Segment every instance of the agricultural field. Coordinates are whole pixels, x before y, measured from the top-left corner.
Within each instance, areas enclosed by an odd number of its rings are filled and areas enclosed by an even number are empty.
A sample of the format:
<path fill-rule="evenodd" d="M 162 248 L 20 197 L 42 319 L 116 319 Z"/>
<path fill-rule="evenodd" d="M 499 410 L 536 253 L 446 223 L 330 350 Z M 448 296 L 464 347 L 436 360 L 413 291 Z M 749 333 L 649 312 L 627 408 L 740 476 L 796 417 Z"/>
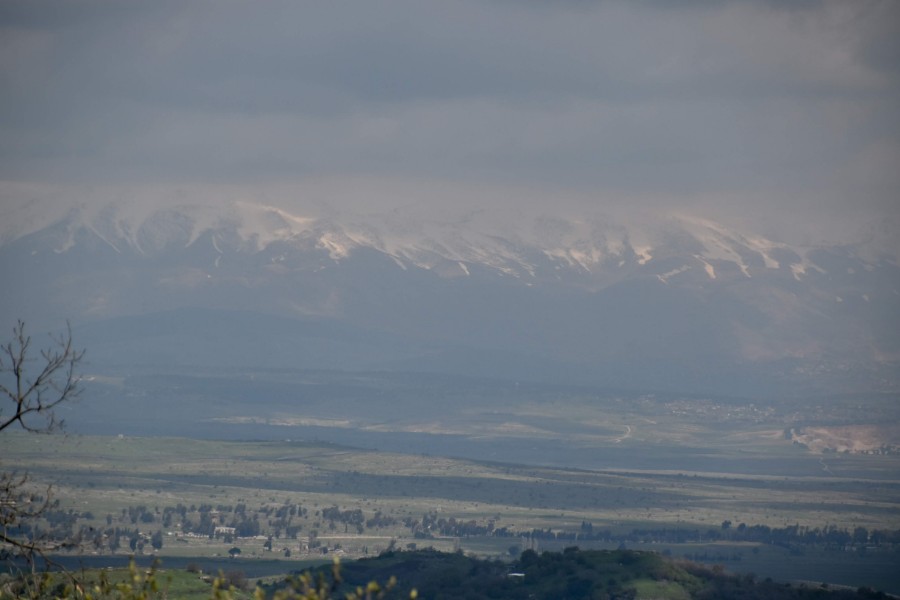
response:
<path fill-rule="evenodd" d="M 623 545 L 724 565 L 730 570 L 784 579 L 803 579 L 900 591 L 894 571 L 900 557 L 896 538 L 876 538 L 900 530 L 900 482 L 892 478 L 899 457 L 845 454 L 829 457 L 830 473 L 814 468 L 823 458 L 781 438 L 767 447 L 756 439 L 722 453 L 736 465 L 747 464 L 748 446 L 758 445 L 757 456 L 791 458 L 814 474 L 766 476 L 754 473 L 627 468 L 595 470 L 524 465 L 360 449 L 322 442 L 206 440 L 182 438 L 84 435 L 36 436 L 19 433 L 5 436 L 2 450 L 3 462 L 30 473 L 37 490 L 52 482 L 59 513 L 44 527 L 67 527 L 81 542 L 74 557 L 156 556 L 173 565 L 215 561 L 236 565 L 251 578 L 274 574 L 282 563 L 284 572 L 334 555 L 349 559 L 376 555 L 386 550 L 433 549 L 508 558 L 526 549 L 559 550 L 574 545 L 584 548 L 613 548 Z M 636 447 L 635 438 L 611 443 Z M 865 476 L 853 478 L 846 475 L 852 468 Z"/>
<path fill-rule="evenodd" d="M 876 479 L 896 479 L 896 448 L 900 446 L 900 403 L 894 394 L 760 399 L 624 392 L 583 387 L 405 373 L 349 373 L 316 371 L 192 370 L 142 374 L 138 367 L 89 374 L 85 394 L 91 401 L 64 407 L 60 414 L 77 433 L 149 437 L 166 436 L 207 439 L 315 440 L 396 453 L 447 456 L 486 461 L 591 470 L 646 470 L 795 477 L 824 476 Z"/>
<path fill-rule="evenodd" d="M 433 549 L 510 560 L 525 550 L 561 551 L 566 548 L 651 550 L 765 577 L 900 590 L 900 454 L 896 451 L 900 404 L 890 395 L 774 400 L 626 393 L 577 387 L 410 374 L 213 370 L 146 375 L 136 370 L 90 374 L 85 381 L 85 399 L 60 407 L 69 435 L 42 436 L 5 432 L 0 444 L 2 467 L 29 473 L 34 491 L 59 501 L 38 525 L 41 536 L 78 540 L 77 547 L 59 560 L 103 566 L 135 555 L 145 565 L 155 557 L 171 567 L 218 571 L 233 567 L 251 578 L 271 576 L 337 557 L 352 560 L 395 550 Z"/>

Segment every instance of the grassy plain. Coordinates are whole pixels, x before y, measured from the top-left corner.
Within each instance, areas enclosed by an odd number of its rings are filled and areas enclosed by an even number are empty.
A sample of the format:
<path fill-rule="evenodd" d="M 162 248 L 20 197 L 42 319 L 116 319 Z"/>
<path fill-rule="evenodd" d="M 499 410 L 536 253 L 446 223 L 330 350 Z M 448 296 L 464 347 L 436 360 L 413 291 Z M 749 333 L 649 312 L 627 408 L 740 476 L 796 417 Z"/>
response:
<path fill-rule="evenodd" d="M 321 559 L 321 546 L 354 558 L 388 548 L 429 547 L 498 556 L 537 542 L 542 549 L 560 549 L 573 541 L 530 541 L 519 536 L 415 537 L 403 519 L 420 519 L 426 514 L 521 532 L 537 529 L 577 533 L 583 522 L 615 532 L 659 528 L 683 528 L 697 533 L 685 544 L 644 548 L 694 555 L 706 544 L 701 535 L 727 521 L 773 527 L 900 529 L 900 458 L 895 437 L 900 405 L 893 397 L 811 399 L 777 402 L 651 394 L 627 395 L 572 388 L 474 380 L 439 381 L 430 376 L 285 372 L 260 374 L 231 372 L 98 378 L 88 390 L 89 401 L 66 408 L 71 430 L 105 435 L 35 436 L 5 433 L 0 440 L 1 466 L 31 472 L 37 486 L 52 482 L 64 509 L 91 514 L 90 525 L 98 529 L 139 526 L 144 533 L 164 529 L 164 543 L 158 554 L 167 560 L 223 559 L 232 544 L 219 537 L 185 535 L 177 519 L 163 528 L 161 512 L 178 504 L 231 507 L 244 503 L 254 515 L 292 504 L 307 510 L 293 521 L 299 536 L 274 538 L 272 551 L 263 548 L 269 534 L 278 533 L 262 515 L 260 537 L 239 539 L 241 561 L 295 564 L 297 559 Z M 895 555 L 787 554 L 782 547 L 754 544 L 706 551 L 709 557 L 741 555 L 725 566 L 758 574 L 864 585 L 880 582 L 898 561 Z M 361 510 L 366 520 L 379 513 L 394 521 L 360 531 L 323 517 L 323 509 Z M 803 441 L 836 439 L 865 433 L 865 440 L 850 440 L 861 452 L 836 451 Z M 131 523 L 125 513 L 142 505 L 156 516 L 151 523 Z"/>
<path fill-rule="evenodd" d="M 677 556 L 704 556 L 731 569 L 786 579 L 810 579 L 857 585 L 897 585 L 888 575 L 897 563 L 896 553 L 862 557 L 812 551 L 792 554 L 782 547 L 753 544 L 703 544 L 702 533 L 726 520 L 779 527 L 798 524 L 813 528 L 834 525 L 844 528 L 900 529 L 900 483 L 883 474 L 875 479 L 855 479 L 817 474 L 797 477 L 659 470 L 589 470 L 537 467 L 355 449 L 331 444 L 289 441 L 226 441 L 116 436 L 36 436 L 14 433 L 3 440 L 3 463 L 31 473 L 36 484 L 53 483 L 63 509 L 91 513 L 91 525 L 101 530 L 112 522 L 149 531 L 160 529 L 159 519 L 148 525 L 129 525 L 122 510 L 143 505 L 156 514 L 176 504 L 230 506 L 245 503 L 251 510 L 288 505 L 307 507 L 297 539 L 275 539 L 271 552 L 263 547 L 270 532 L 265 526 L 260 536 L 231 541 L 183 534 L 176 523 L 164 529 L 164 546 L 155 554 L 172 561 L 227 559 L 227 550 L 235 543 L 242 547 L 241 565 L 252 578 L 272 572 L 270 567 L 253 570 L 253 561 L 283 561 L 285 571 L 296 567 L 298 559 L 321 559 L 320 550 L 303 545 L 311 539 L 349 558 L 375 554 L 387 548 L 428 547 L 446 551 L 461 550 L 483 556 L 499 556 L 535 543 L 516 537 L 452 537 L 416 538 L 402 523 L 404 518 L 420 519 L 426 513 L 521 531 L 550 528 L 556 531 L 577 531 L 584 520 L 596 527 L 625 532 L 634 528 L 681 527 L 696 530 L 701 536 L 690 544 L 638 544 L 635 549 L 666 550 Z M 378 512 L 397 520 L 391 525 L 357 532 L 339 522 L 333 525 L 320 512 L 335 505 L 342 510 L 360 509 L 367 519 Z M 599 542 L 537 541 L 537 549 L 558 549 L 574 543 L 584 548 L 605 546 Z M 862 457 L 894 470 L 897 457 Z M 290 558 L 284 556 L 284 548 L 293 549 Z M 86 547 L 82 552 L 106 553 Z M 789 444 L 786 452 L 801 452 Z"/>
<path fill-rule="evenodd" d="M 458 459 L 360 450 L 321 443 L 260 441 L 251 442 L 92 436 L 32 436 L 17 434 L 4 439 L 4 462 L 28 471 L 43 481 L 54 482 L 65 505 L 100 516 L 139 504 L 160 507 L 179 504 L 293 503 L 316 507 L 361 508 L 365 513 L 379 511 L 401 518 L 436 511 L 462 519 L 491 519 L 513 528 L 576 528 L 583 520 L 614 527 L 648 526 L 654 524 L 717 527 L 726 520 L 779 527 L 796 524 L 814 527 L 830 524 L 886 529 L 900 528 L 900 482 L 887 479 L 853 479 L 823 475 L 796 477 L 711 473 L 627 470 L 593 471 L 480 462 Z M 897 457 L 865 457 L 894 470 Z"/>

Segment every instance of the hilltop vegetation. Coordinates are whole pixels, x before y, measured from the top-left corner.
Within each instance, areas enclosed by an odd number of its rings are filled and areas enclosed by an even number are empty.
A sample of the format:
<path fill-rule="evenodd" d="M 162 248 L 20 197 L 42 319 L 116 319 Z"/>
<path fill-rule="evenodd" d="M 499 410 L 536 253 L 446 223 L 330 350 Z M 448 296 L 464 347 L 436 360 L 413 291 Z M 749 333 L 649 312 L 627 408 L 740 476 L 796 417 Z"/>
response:
<path fill-rule="evenodd" d="M 528 549 L 512 562 L 477 558 L 458 552 L 441 552 L 429 549 L 416 551 L 389 551 L 375 557 L 298 572 L 253 584 L 241 573 L 235 570 L 211 576 L 190 565 L 186 570 L 138 569 L 133 562 L 128 569 L 83 571 L 71 579 L 62 575 L 0 580 L 0 595 L 9 594 L 15 597 L 106 600 L 155 600 L 171 597 L 196 599 L 241 600 L 245 598 L 283 600 L 377 599 L 482 600 L 711 600 L 721 598 L 733 600 L 877 600 L 889 597 L 868 587 L 831 589 L 827 584 L 786 584 L 728 573 L 724 569 L 666 557 L 657 553 L 625 550 L 583 550 L 571 546 L 560 552 L 536 552 Z"/>
<path fill-rule="evenodd" d="M 887 598 L 882 594 L 866 588 L 831 590 L 826 586 L 807 586 L 780 584 L 769 580 L 759 581 L 752 575 L 735 575 L 727 573 L 720 567 L 708 567 L 687 561 L 669 559 L 657 553 L 622 550 L 582 550 L 572 546 L 561 552 L 537 553 L 528 549 L 513 563 L 467 557 L 460 553 L 444 553 L 428 550 L 412 552 L 386 552 L 376 558 L 363 559 L 342 566 L 344 584 L 337 591 L 351 590 L 372 580 L 381 581 L 397 577 L 396 597 L 405 598 L 414 588 L 420 597 L 437 600 L 445 599 L 492 600 L 544 599 L 595 600 L 662 598 L 676 600 L 720 598 L 786 600 L 814 598 L 828 599 Z"/>

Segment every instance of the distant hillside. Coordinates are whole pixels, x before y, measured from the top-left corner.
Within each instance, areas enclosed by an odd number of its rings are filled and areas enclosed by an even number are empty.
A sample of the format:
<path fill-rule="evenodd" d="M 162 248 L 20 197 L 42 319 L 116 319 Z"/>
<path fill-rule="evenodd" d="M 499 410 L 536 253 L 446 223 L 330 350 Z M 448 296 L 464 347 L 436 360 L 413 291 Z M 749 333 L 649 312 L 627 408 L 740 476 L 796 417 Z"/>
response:
<path fill-rule="evenodd" d="M 745 395 L 757 398 L 828 393 L 893 392 L 900 388 L 900 337 L 895 326 L 900 314 L 900 264 L 878 236 L 855 243 L 788 244 L 745 228 L 735 229 L 701 215 L 654 215 L 634 221 L 589 211 L 568 216 L 544 213 L 515 215 L 479 210 L 443 217 L 411 214 L 319 216 L 242 202 L 153 207 L 124 201 L 57 212 L 29 203 L 0 223 L 0 269 L 8 286 L 0 286 L 0 313 L 26 320 L 34 332 L 58 329 L 68 320 L 95 365 L 159 365 L 409 371 L 500 377 L 516 381 L 575 382 L 626 389 Z"/>
<path fill-rule="evenodd" d="M 343 588 L 349 591 L 372 581 L 387 582 L 393 575 L 398 582 L 390 597 L 407 598 L 411 589 L 417 589 L 418 597 L 431 600 L 450 599 L 545 599 L 549 600 L 608 599 L 765 599 L 770 600 L 815 598 L 819 599 L 888 598 L 885 594 L 866 588 L 853 590 L 758 581 L 751 575 L 732 575 L 717 567 L 709 567 L 686 561 L 669 559 L 659 554 L 624 550 L 608 551 L 587 551 L 569 548 L 562 552 L 545 552 L 541 554 L 528 550 L 512 563 L 467 557 L 460 553 L 444 553 L 430 550 L 384 553 L 378 557 L 342 564 Z M 331 567 L 323 567 L 326 574 Z"/>

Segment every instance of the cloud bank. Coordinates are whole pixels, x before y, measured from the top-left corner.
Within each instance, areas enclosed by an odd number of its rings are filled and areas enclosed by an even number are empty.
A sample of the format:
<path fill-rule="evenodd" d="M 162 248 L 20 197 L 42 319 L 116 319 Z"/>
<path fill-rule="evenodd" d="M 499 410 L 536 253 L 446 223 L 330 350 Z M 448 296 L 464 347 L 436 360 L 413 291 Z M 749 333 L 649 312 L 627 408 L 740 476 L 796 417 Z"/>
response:
<path fill-rule="evenodd" d="M 445 210 L 449 206 L 498 205 L 514 210 L 617 209 L 692 211 L 731 221 L 750 220 L 777 237 L 836 237 L 877 223 L 893 232 L 900 210 L 900 4 L 888 1 L 771 3 L 753 2 L 388 2 L 297 3 L 179 2 L 132 3 L 23 1 L 0 4 L 0 194 L 6 204 L 30 195 L 64 204 L 99 195 L 129 195 L 150 203 L 185 194 L 205 199 L 229 195 L 311 210 Z"/>

